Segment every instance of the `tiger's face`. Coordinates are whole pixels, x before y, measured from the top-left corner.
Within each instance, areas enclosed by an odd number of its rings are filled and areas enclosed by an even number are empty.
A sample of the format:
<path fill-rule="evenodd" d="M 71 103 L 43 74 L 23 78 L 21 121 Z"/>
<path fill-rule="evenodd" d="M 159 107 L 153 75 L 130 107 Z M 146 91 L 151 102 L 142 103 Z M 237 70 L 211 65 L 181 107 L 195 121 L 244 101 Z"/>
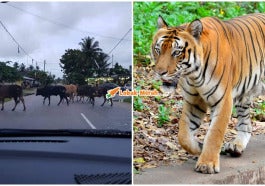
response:
<path fill-rule="evenodd" d="M 196 20 L 187 26 L 185 25 L 177 27 L 169 27 L 162 17 L 158 17 L 158 31 L 154 36 L 152 45 L 151 50 L 152 57 L 155 62 L 155 67 L 154 69 L 156 76 L 169 85 L 176 85 L 179 77 L 192 74 L 196 70 L 198 70 L 200 63 L 200 50 L 199 38 L 202 32 L 202 25 L 200 21 Z"/>

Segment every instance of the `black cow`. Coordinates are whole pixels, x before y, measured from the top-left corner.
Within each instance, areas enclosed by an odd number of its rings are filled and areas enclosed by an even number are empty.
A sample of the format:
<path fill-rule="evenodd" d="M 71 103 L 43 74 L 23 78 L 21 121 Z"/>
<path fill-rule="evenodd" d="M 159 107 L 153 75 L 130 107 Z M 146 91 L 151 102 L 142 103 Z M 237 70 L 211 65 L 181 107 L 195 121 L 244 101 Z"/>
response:
<path fill-rule="evenodd" d="M 88 97 L 92 105 L 94 106 L 95 99 L 94 97 L 96 96 L 97 92 L 97 90 L 95 86 L 89 85 L 81 85 L 77 87 L 77 94 L 80 98 L 81 101 L 81 98 Z"/>
<path fill-rule="evenodd" d="M 118 85 L 111 83 L 104 83 L 102 84 L 97 86 L 97 97 L 101 97 L 102 96 L 104 97 L 104 101 L 101 105 L 101 106 L 105 106 L 104 105 L 107 99 L 106 96 L 108 90 L 116 88 Z M 112 98 L 110 98 L 111 106 L 113 106 L 113 103 Z"/>
<path fill-rule="evenodd" d="M 15 110 L 17 105 L 19 102 L 20 100 L 23 103 L 24 111 L 26 110 L 25 103 L 24 101 L 22 87 L 18 85 L 0 85 L 0 101 L 2 102 L 2 106 L 1 110 L 4 110 L 4 99 L 7 98 L 13 98 L 15 102 L 15 105 L 13 109 L 11 110 L 13 111 Z M 19 97 L 19 101 L 18 99 Z"/>
<path fill-rule="evenodd" d="M 50 96 L 55 95 L 55 96 L 59 95 L 60 96 L 60 100 L 58 104 L 56 105 L 59 105 L 63 99 L 64 97 L 66 100 L 68 106 L 69 104 L 66 94 L 66 89 L 65 87 L 60 85 L 55 85 L 57 86 L 46 86 L 42 88 L 37 88 L 36 95 L 36 96 L 40 95 L 44 97 L 43 104 L 45 104 L 45 101 L 47 97 L 49 100 L 49 104 L 47 105 L 50 105 Z"/>

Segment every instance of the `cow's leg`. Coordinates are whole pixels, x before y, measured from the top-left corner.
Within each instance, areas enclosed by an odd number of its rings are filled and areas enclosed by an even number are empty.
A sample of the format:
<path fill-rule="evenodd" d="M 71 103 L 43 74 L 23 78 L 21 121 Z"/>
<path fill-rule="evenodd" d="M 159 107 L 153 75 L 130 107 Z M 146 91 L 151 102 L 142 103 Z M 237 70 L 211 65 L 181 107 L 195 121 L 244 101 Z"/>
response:
<path fill-rule="evenodd" d="M 113 106 L 113 102 L 112 98 L 110 98 L 111 106 Z"/>
<path fill-rule="evenodd" d="M 50 107 L 50 96 L 48 96 L 49 103 L 48 104 Z"/>
<path fill-rule="evenodd" d="M 64 97 L 66 100 L 68 106 L 69 106 L 69 102 L 67 96 L 65 95 Z"/>
<path fill-rule="evenodd" d="M 104 96 L 103 95 L 104 99 L 104 102 L 100 105 L 103 106 L 104 106 L 104 105 L 106 101 L 106 97 Z"/>
<path fill-rule="evenodd" d="M 1 109 L 3 112 L 4 108 L 4 98 L 1 99 L 2 103 L 2 107 Z"/>
<path fill-rule="evenodd" d="M 74 102 L 74 96 L 72 92 L 70 95 L 70 97 L 69 102 L 70 100 L 73 104 Z"/>
<path fill-rule="evenodd" d="M 25 103 L 23 96 L 22 96 L 19 98 L 22 103 L 24 108 L 23 109 L 24 112 L 26 110 Z"/>
<path fill-rule="evenodd" d="M 14 107 L 12 110 L 13 112 L 15 110 L 17 105 L 19 101 L 18 102 L 17 97 L 14 97 L 15 106 Z"/>
<path fill-rule="evenodd" d="M 96 99 L 92 96 L 91 98 L 90 96 L 90 101 L 93 106 L 94 106 L 95 100 Z"/>
<path fill-rule="evenodd" d="M 45 101 L 47 97 L 44 97 L 43 100 L 43 106 L 45 103 Z"/>
<path fill-rule="evenodd" d="M 60 96 L 60 100 L 58 104 L 57 103 L 58 107 L 62 101 L 64 97 L 61 95 Z M 67 102 L 68 102 L 68 101 L 67 100 Z"/>

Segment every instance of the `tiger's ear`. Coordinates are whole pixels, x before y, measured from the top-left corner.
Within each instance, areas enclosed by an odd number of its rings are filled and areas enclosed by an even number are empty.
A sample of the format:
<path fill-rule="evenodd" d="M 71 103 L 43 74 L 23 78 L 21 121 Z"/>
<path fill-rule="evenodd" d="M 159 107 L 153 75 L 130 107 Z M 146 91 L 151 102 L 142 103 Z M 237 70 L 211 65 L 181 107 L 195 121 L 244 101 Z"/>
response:
<path fill-rule="evenodd" d="M 203 30 L 203 26 L 200 20 L 198 19 L 195 20 L 188 25 L 187 30 L 194 38 L 199 39 Z"/>
<path fill-rule="evenodd" d="M 168 27 L 168 25 L 162 17 L 162 16 L 159 15 L 157 22 L 157 25 L 158 29 Z"/>

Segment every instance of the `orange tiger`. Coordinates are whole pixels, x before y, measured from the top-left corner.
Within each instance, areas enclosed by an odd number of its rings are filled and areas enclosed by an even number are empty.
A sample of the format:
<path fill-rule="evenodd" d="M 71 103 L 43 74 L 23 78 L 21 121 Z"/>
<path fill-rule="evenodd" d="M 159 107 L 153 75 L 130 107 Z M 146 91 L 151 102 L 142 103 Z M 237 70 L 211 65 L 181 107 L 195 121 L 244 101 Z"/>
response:
<path fill-rule="evenodd" d="M 179 132 L 178 136 L 179 142 L 184 149 L 190 153 L 200 155 L 194 169 L 198 172 L 207 173 L 211 174 L 220 172 L 219 155 L 232 111 L 233 103 L 236 109 L 238 117 L 238 123 L 236 127 L 238 132 L 235 140 L 224 145 L 224 149 L 232 156 L 240 156 L 246 147 L 251 137 L 252 128 L 249 113 L 249 107 L 251 103 L 251 98 L 263 93 L 265 89 L 262 80 L 264 79 L 265 35 L 265 14 L 256 13 L 235 18 L 226 21 L 222 21 L 214 17 L 207 17 L 176 27 L 172 27 L 167 24 L 162 17 L 158 17 L 158 30 L 154 35 L 151 49 L 152 57 L 155 62 L 154 70 L 157 76 L 163 81 L 168 84 L 177 84 L 181 87 L 184 100 L 182 115 L 179 124 Z M 205 137 L 203 146 L 194 139 L 193 134 L 200 127 L 208 107 L 211 111 L 211 120 L 210 127 Z"/>

